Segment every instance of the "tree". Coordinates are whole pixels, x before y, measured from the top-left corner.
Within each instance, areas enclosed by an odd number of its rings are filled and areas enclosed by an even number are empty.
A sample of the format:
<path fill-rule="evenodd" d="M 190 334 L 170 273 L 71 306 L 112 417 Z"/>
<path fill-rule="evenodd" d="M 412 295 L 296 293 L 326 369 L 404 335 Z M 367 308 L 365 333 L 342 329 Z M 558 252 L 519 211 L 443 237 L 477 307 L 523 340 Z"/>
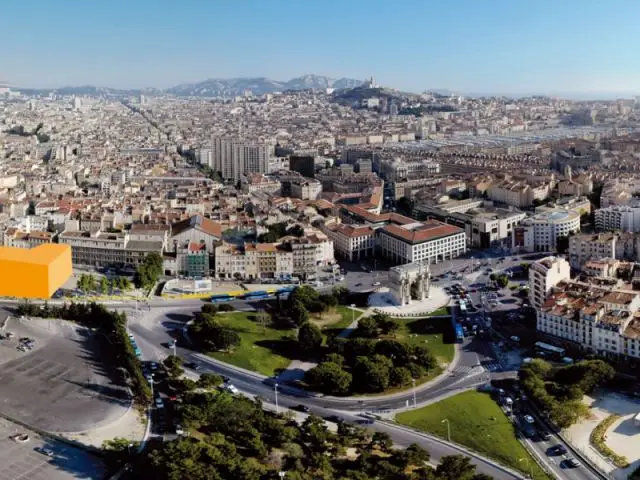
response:
<path fill-rule="evenodd" d="M 154 252 L 147 254 L 142 264 L 138 266 L 135 273 L 134 280 L 135 284 L 140 288 L 151 288 L 158 280 L 162 274 L 163 270 L 163 259 L 158 253 Z"/>
<path fill-rule="evenodd" d="M 390 372 L 390 376 L 389 380 L 391 385 L 399 387 L 402 387 L 410 385 L 412 381 L 412 377 L 411 372 L 407 367 L 393 367 Z"/>
<path fill-rule="evenodd" d="M 287 230 L 287 235 L 291 235 L 293 236 L 300 237 L 304 236 L 304 230 L 301 226 L 297 224 Z"/>
<path fill-rule="evenodd" d="M 183 361 L 179 356 L 169 355 L 163 362 L 164 366 L 165 366 L 170 377 L 177 378 L 181 376 L 184 372 L 182 367 Z"/>
<path fill-rule="evenodd" d="M 100 280 L 100 284 L 99 289 L 102 294 L 105 295 L 109 292 L 110 284 L 109 280 L 105 277 L 103 275 Z"/>
<path fill-rule="evenodd" d="M 213 373 L 206 372 L 201 374 L 197 382 L 197 387 L 205 389 L 210 389 L 214 388 L 223 383 L 222 377 Z"/>
<path fill-rule="evenodd" d="M 390 376 L 390 370 L 393 365 L 389 359 L 380 355 L 375 355 L 372 357 L 357 357 L 353 370 L 356 381 L 356 385 L 359 391 L 368 392 L 382 392 L 389 386 Z"/>
<path fill-rule="evenodd" d="M 289 315 L 292 322 L 296 325 L 301 325 L 309 321 L 309 314 L 303 303 L 299 301 L 295 301 L 289 310 Z"/>
<path fill-rule="evenodd" d="M 236 347 L 241 343 L 241 338 L 238 333 L 231 329 L 227 328 L 220 327 L 213 330 L 210 339 L 210 341 L 215 350 L 220 351 L 227 351 L 231 350 Z"/>
<path fill-rule="evenodd" d="M 113 468 L 115 468 L 129 460 L 135 453 L 140 443 L 129 439 L 120 437 L 116 437 L 110 440 L 105 440 L 102 444 L 102 449 L 107 463 Z"/>
<path fill-rule="evenodd" d="M 271 315 L 265 311 L 263 310 L 259 310 L 261 311 L 258 311 L 255 317 L 257 323 L 262 326 L 263 330 L 263 334 L 264 332 L 265 334 L 267 325 L 271 322 Z"/>
<path fill-rule="evenodd" d="M 475 473 L 475 467 L 471 462 L 470 458 L 459 455 L 451 455 L 447 456 L 441 457 L 440 462 L 436 470 L 436 475 L 438 479 L 445 480 L 471 480 Z"/>
<path fill-rule="evenodd" d="M 315 389 L 326 393 L 342 395 L 349 393 L 352 382 L 352 375 L 344 370 L 338 364 L 331 362 L 323 362 L 307 371 L 305 375 L 305 380 Z"/>
<path fill-rule="evenodd" d="M 393 445 L 393 442 L 390 435 L 385 432 L 374 432 L 368 447 L 371 450 L 377 448 L 386 453 L 390 451 Z"/>
<path fill-rule="evenodd" d="M 322 345 L 323 337 L 319 328 L 314 324 L 310 322 L 306 322 L 300 326 L 298 333 L 298 343 L 301 351 L 310 352 L 315 352 Z"/>
<path fill-rule="evenodd" d="M 358 321 L 357 327 L 355 331 L 355 335 L 359 337 L 370 338 L 376 338 L 378 331 L 378 325 L 374 317 L 361 317 Z"/>
<path fill-rule="evenodd" d="M 563 254 L 567 252 L 569 248 L 569 236 L 567 235 L 561 235 L 563 236 L 558 236 L 556 240 L 556 251 L 561 254 Z"/>
<path fill-rule="evenodd" d="M 77 287 L 80 291 L 84 293 L 88 292 L 88 288 L 87 277 L 85 274 L 81 274 L 77 282 Z"/>
<path fill-rule="evenodd" d="M 498 276 L 497 275 L 496 282 L 499 286 L 503 288 L 507 286 L 509 282 L 508 276 L 503 274 Z"/>
<path fill-rule="evenodd" d="M 94 291 L 97 289 L 96 280 L 94 276 L 90 274 L 89 273 L 86 277 L 87 289 L 89 291 Z"/>

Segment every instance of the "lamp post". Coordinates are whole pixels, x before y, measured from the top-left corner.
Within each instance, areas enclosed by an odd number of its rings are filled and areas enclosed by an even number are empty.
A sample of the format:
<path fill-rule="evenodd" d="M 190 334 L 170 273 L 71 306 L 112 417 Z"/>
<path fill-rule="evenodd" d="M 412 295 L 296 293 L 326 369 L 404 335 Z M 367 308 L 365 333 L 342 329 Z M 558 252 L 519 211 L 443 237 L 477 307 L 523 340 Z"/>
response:
<path fill-rule="evenodd" d="M 275 382 L 274 387 L 275 399 L 276 413 L 279 413 L 278 396 L 278 384 L 276 383 Z"/>
<path fill-rule="evenodd" d="M 532 478 L 533 478 L 532 466 L 531 465 L 530 461 L 526 458 L 521 458 L 517 460 L 519 463 L 524 462 L 525 462 L 526 467 L 529 471 L 529 477 Z"/>
<path fill-rule="evenodd" d="M 447 427 L 447 437 L 449 442 L 451 442 L 450 422 L 449 421 L 449 420 L 445 418 L 445 419 L 442 420 L 441 423 L 445 423 L 446 421 Z"/>
<path fill-rule="evenodd" d="M 412 378 L 413 396 L 413 401 L 414 409 L 417 408 L 416 393 L 416 379 L 414 378 Z"/>

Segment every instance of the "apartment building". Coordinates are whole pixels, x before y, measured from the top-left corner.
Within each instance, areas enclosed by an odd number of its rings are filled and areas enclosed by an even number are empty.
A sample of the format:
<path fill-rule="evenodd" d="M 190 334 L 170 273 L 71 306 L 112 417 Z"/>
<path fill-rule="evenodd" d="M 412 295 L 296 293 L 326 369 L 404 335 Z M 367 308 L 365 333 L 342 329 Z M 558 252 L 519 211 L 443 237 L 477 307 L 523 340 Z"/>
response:
<path fill-rule="evenodd" d="M 373 255 L 375 250 L 375 230 L 368 226 L 361 226 L 345 224 L 336 224 L 334 223 L 327 226 L 324 231 L 333 242 L 335 253 L 340 256 L 352 262 L 367 258 Z"/>
<path fill-rule="evenodd" d="M 621 360 L 626 358 L 634 360 L 640 358 L 640 296 L 634 292 L 620 291 L 608 288 L 601 288 L 575 282 L 563 282 L 557 286 L 541 306 L 536 309 L 538 332 L 556 342 L 607 358 L 613 358 Z"/>
<path fill-rule="evenodd" d="M 198 156 L 200 163 L 205 163 L 212 169 L 219 172 L 224 180 L 236 182 L 240 181 L 243 175 L 250 173 L 268 173 L 269 160 L 273 157 L 274 146 L 265 142 L 240 140 L 236 138 L 215 137 L 208 148 L 201 149 Z"/>
<path fill-rule="evenodd" d="M 578 234 L 572 235 L 569 239 L 569 262 L 572 268 L 580 270 L 587 261 L 594 259 L 617 258 L 617 245 L 618 235 L 609 233 L 605 234 Z"/>
<path fill-rule="evenodd" d="M 279 279 L 294 276 L 306 279 L 314 278 L 320 269 L 334 263 L 333 244 L 329 239 L 318 235 L 312 235 L 307 237 L 297 238 L 288 238 L 278 243 L 260 243 L 254 244 L 246 243 L 242 246 L 223 243 L 215 248 L 215 277 L 222 279 Z"/>
<path fill-rule="evenodd" d="M 539 308 L 543 303 L 553 288 L 562 281 L 570 280 L 570 266 L 568 262 L 562 258 L 550 256 L 530 264 L 529 271 L 529 300 L 532 307 Z"/>
<path fill-rule="evenodd" d="M 624 232 L 640 232 L 640 205 L 628 206 L 630 205 L 615 205 L 604 208 L 601 208 L 595 211 L 595 226 L 598 231 L 613 231 L 618 230 Z"/>
<path fill-rule="evenodd" d="M 134 267 L 142 263 L 148 254 L 153 253 L 163 254 L 163 245 L 161 241 L 151 241 L 131 240 L 128 233 L 87 232 L 71 231 L 64 231 L 59 236 L 59 243 L 70 245 L 72 253 L 72 261 L 74 265 L 101 267 L 116 265 L 129 265 Z"/>
<path fill-rule="evenodd" d="M 317 200 L 322 191 L 322 183 L 317 180 L 309 178 L 300 177 L 292 179 L 290 185 L 292 197 L 304 200 Z"/>
<path fill-rule="evenodd" d="M 3 245 L 6 246 L 24 248 L 32 248 L 45 243 L 52 243 L 54 238 L 54 234 L 44 231 L 32 230 L 28 232 L 10 226 L 4 233 L 3 238 Z"/>
<path fill-rule="evenodd" d="M 566 236 L 580 231 L 580 215 L 574 211 L 560 210 L 551 210 L 523 220 L 518 227 L 514 228 L 514 233 L 512 237 L 512 247 L 513 251 L 535 252 L 555 251 L 557 239 L 562 236 Z"/>
<path fill-rule="evenodd" d="M 399 225 L 391 223 L 376 230 L 376 240 L 382 256 L 398 264 L 417 262 L 423 260 L 427 260 L 431 263 L 436 263 L 463 255 L 466 251 L 466 238 L 464 230 L 457 227 L 433 220 L 429 220 L 425 222 L 416 222 Z"/>
<path fill-rule="evenodd" d="M 489 198 L 493 201 L 519 208 L 523 208 L 531 206 L 535 200 L 543 200 L 549 196 L 552 187 L 551 183 L 542 183 L 535 185 L 529 185 L 528 183 L 520 181 L 505 181 L 491 185 L 487 190 Z"/>

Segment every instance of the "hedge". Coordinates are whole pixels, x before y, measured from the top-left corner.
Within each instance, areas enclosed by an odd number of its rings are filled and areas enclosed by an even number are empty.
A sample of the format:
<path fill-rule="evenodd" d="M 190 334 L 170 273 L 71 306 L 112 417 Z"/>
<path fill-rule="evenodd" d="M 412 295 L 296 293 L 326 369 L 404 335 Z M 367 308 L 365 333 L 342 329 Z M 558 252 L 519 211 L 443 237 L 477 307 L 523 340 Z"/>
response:
<path fill-rule="evenodd" d="M 618 415 L 610 415 L 600 422 L 591 433 L 590 438 L 590 442 L 598 452 L 612 461 L 617 468 L 627 468 L 630 464 L 625 456 L 618 455 L 605 444 L 605 436 L 607 431 L 615 421 L 616 421 L 621 417 Z"/>

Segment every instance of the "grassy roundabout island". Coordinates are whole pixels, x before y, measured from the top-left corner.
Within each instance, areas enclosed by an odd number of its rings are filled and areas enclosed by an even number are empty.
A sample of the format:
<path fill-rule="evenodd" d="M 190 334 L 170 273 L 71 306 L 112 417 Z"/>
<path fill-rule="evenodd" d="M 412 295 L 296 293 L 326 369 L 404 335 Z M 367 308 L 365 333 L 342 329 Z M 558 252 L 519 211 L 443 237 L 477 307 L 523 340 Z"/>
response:
<path fill-rule="evenodd" d="M 410 387 L 414 378 L 418 384 L 438 376 L 453 358 L 455 352 L 449 318 L 398 319 L 379 313 L 370 316 L 344 305 L 344 292 L 338 291 L 323 295 L 308 287 L 300 287 L 271 310 L 254 313 L 241 312 L 219 313 L 215 305 L 206 305 L 192 327 L 192 339 L 198 343 L 201 350 L 218 360 L 270 376 L 284 369 L 295 359 L 318 364 L 305 374 L 302 386 L 328 394 L 337 395 L 388 393 Z M 339 335 L 359 317 L 358 327 L 349 331 L 349 337 Z"/>

